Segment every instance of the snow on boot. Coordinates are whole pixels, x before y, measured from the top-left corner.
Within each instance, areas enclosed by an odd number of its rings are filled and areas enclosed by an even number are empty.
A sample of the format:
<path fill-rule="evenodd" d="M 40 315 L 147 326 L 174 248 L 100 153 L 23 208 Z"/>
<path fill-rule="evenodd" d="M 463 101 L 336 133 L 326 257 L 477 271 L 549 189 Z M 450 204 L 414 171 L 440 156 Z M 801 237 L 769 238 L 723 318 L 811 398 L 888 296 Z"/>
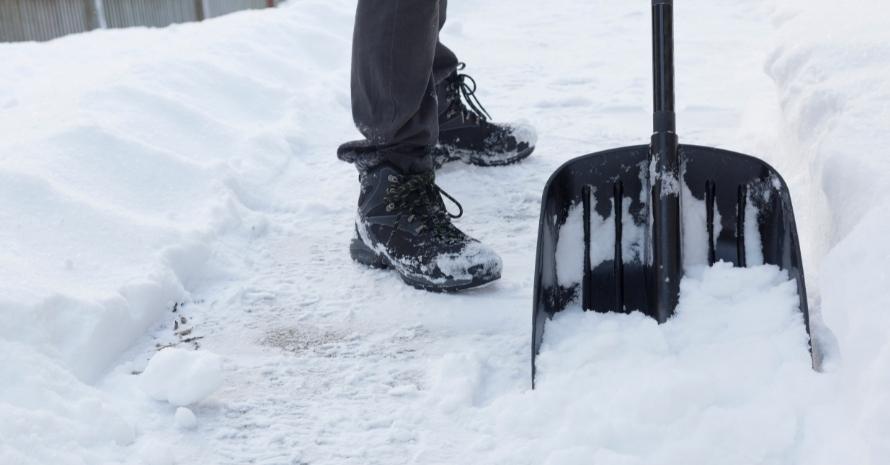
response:
<path fill-rule="evenodd" d="M 461 160 L 466 163 L 482 166 L 493 166 L 506 165 L 517 162 L 529 156 L 534 149 L 536 134 L 532 127 L 519 124 L 503 124 L 490 122 L 491 117 L 475 96 L 476 84 L 472 77 L 455 72 L 443 82 L 438 90 L 440 112 L 439 121 L 439 140 L 432 152 L 434 162 L 437 167 L 454 160 Z M 462 62 L 457 69 L 462 70 L 465 66 Z"/>
<path fill-rule="evenodd" d="M 452 224 L 451 219 L 461 216 L 463 210 L 456 201 L 436 185 L 432 171 L 420 174 L 405 174 L 385 162 L 374 167 L 362 171 L 360 175 L 361 188 L 356 225 L 357 237 L 351 242 L 350 251 L 353 260 L 374 267 L 395 269 L 406 283 L 417 288 L 437 292 L 455 291 L 482 285 L 500 278 L 501 260 L 497 254 L 478 241 L 468 236 Z M 451 215 L 447 210 L 440 195 L 445 195 L 457 205 L 460 211 L 459 215 Z"/>

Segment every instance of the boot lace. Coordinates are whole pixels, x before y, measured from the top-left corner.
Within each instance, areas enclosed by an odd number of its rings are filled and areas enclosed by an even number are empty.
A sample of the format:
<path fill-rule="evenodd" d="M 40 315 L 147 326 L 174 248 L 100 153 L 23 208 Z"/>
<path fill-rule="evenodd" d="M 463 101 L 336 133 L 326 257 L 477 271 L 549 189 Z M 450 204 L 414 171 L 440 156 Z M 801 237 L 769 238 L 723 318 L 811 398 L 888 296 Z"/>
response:
<path fill-rule="evenodd" d="M 460 232 L 451 224 L 451 219 L 462 217 L 463 211 L 462 205 L 453 197 L 436 185 L 434 181 L 434 173 L 413 175 L 390 175 L 388 179 L 389 183 L 384 200 L 387 212 L 398 211 L 397 221 L 404 219 L 409 223 L 419 223 L 418 232 L 432 231 L 437 237 L 448 240 L 457 240 L 461 239 Z M 440 194 L 455 204 L 459 210 L 457 214 L 450 213 L 445 206 Z"/>
<path fill-rule="evenodd" d="M 473 120 L 486 121 L 491 119 L 490 115 L 475 95 L 477 88 L 476 82 L 471 76 L 462 73 L 458 73 L 448 85 L 447 91 L 449 96 L 449 104 L 448 117 L 452 117 L 457 114 L 461 114 L 465 120 Z M 466 64 L 462 62 L 458 64 L 457 71 L 465 70 Z"/>

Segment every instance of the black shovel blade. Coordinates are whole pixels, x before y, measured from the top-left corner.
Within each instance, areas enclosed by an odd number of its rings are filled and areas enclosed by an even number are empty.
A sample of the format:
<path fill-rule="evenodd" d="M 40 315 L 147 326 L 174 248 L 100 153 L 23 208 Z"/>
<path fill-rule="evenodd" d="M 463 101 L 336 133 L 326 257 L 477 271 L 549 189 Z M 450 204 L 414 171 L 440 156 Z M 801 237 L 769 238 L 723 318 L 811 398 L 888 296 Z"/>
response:
<path fill-rule="evenodd" d="M 650 232 L 652 193 L 649 170 L 649 145 L 638 145 L 589 154 L 568 161 L 550 177 L 543 194 L 538 239 L 533 316 L 532 375 L 534 384 L 535 360 L 543 340 L 546 321 L 571 303 L 580 303 L 584 309 L 601 312 L 623 312 L 640 311 L 655 318 L 653 274 L 651 264 L 652 241 Z M 784 180 L 770 165 L 755 157 L 716 148 L 680 144 L 679 149 L 681 184 L 682 246 L 686 255 L 698 257 L 700 264 L 712 264 L 720 260 L 739 266 L 773 264 L 787 271 L 790 277 L 796 280 L 803 318 L 809 334 L 809 318 L 802 262 L 790 195 Z"/>

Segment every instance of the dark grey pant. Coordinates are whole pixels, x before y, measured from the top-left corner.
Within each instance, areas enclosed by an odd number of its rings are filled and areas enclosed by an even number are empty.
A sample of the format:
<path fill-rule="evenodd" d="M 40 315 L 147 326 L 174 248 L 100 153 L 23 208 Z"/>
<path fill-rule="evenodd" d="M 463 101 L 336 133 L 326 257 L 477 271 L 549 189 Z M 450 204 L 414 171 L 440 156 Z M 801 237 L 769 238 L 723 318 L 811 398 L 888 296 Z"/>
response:
<path fill-rule="evenodd" d="M 371 165 L 382 158 L 405 170 L 415 172 L 432 169 L 432 164 L 424 149 L 437 143 L 439 110 L 437 104 L 437 86 L 457 69 L 458 61 L 454 53 L 439 41 L 439 33 L 446 19 L 447 0 L 359 0 L 354 28 L 351 81 L 352 111 L 355 124 L 366 140 L 342 145 L 338 153 L 339 158 L 362 165 Z"/>

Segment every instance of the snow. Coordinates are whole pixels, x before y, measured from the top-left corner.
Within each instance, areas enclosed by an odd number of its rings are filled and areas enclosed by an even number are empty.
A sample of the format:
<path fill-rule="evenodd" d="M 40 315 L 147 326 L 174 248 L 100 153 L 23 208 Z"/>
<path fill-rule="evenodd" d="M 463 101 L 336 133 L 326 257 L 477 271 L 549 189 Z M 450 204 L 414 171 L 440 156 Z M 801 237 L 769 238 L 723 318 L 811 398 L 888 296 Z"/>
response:
<path fill-rule="evenodd" d="M 684 184 L 681 191 L 681 202 L 683 215 L 682 222 L 682 246 L 681 250 L 684 269 L 705 265 L 709 263 L 708 249 L 710 240 L 708 236 L 707 207 L 704 199 L 697 199 L 692 193 L 688 186 Z M 722 216 L 716 207 L 713 211 L 714 216 L 713 223 L 713 237 L 717 239 L 722 231 Z M 755 246 L 761 247 L 758 241 Z"/>
<path fill-rule="evenodd" d="M 569 208 L 565 221 L 559 226 L 556 251 L 556 274 L 559 284 L 564 287 L 569 288 L 574 284 L 580 283 L 583 278 L 583 267 L 577 264 L 583 264 L 584 254 L 583 205 L 576 204 Z M 597 264 L 607 257 L 601 251 L 610 245 L 606 242 L 610 230 L 615 231 L 614 227 L 600 229 L 603 218 L 591 211 L 590 222 L 590 228 L 598 227 L 601 240 L 591 243 L 590 257 L 591 265 Z M 612 248 L 614 246 L 614 232 L 611 237 Z"/>
<path fill-rule="evenodd" d="M 182 429 L 187 430 L 194 430 L 197 426 L 197 419 L 193 412 L 189 409 L 185 407 L 178 407 L 175 412 L 174 419 L 176 426 Z"/>
<path fill-rule="evenodd" d="M 561 313 L 547 327 L 548 335 L 538 359 L 538 384 L 542 388 L 529 398 L 515 399 L 515 406 L 497 405 L 492 408 L 519 411 L 523 402 L 534 402 L 535 408 L 516 414 L 516 421 L 531 427 L 564 432 L 545 438 L 541 453 L 529 462 L 542 463 L 573 454 L 572 449 L 583 445 L 591 456 L 596 450 L 607 451 L 632 463 L 797 463 L 793 456 L 799 423 L 805 415 L 810 393 L 798 391 L 819 376 L 810 370 L 806 331 L 798 307 L 796 284 L 774 265 L 739 269 L 722 262 L 711 268 L 698 268 L 684 278 L 676 316 L 662 326 L 642 315 L 584 313 L 577 307 Z"/>
<path fill-rule="evenodd" d="M 433 259 L 436 266 L 445 276 L 460 280 L 472 280 L 472 275 L 466 271 L 474 264 L 482 264 L 482 273 L 489 276 L 493 272 L 500 272 L 502 265 L 500 258 L 489 247 L 477 242 L 468 244 L 458 253 L 440 254 Z"/>
<path fill-rule="evenodd" d="M 204 351 L 194 351 L 175 348 L 166 348 L 157 352 L 149 361 L 144 371 L 140 376 L 143 391 L 156 400 L 165 401 L 177 406 L 185 406 L 199 402 L 206 398 L 219 389 L 223 382 L 221 365 L 222 361 L 218 355 Z M 177 420 L 181 414 L 177 409 Z"/>
<path fill-rule="evenodd" d="M 758 210 L 750 192 L 747 195 L 744 216 L 744 236 L 746 261 L 746 265 L 750 266 L 761 265 L 764 263 L 761 234 L 759 229 Z"/>
<path fill-rule="evenodd" d="M 512 123 L 513 133 L 518 143 L 524 143 L 530 146 L 536 146 L 538 138 L 534 125 L 527 121 L 524 120 Z"/>
<path fill-rule="evenodd" d="M 538 149 L 520 165 L 488 169 L 449 164 L 436 178 L 466 209 L 458 224 L 503 258 L 503 278 L 491 286 L 454 295 L 434 295 L 406 287 L 394 273 L 356 266 L 348 257 L 358 185 L 354 168 L 335 159 L 336 145 L 357 135 L 350 119 L 348 69 L 354 1 L 298 0 L 274 10 L 251 11 L 169 28 L 97 31 L 38 44 L 0 44 L 0 251 L 0 463 L 42 464 L 325 463 L 633 464 L 637 463 L 882 464 L 890 453 L 890 327 L 886 232 L 890 226 L 890 167 L 884 152 L 890 141 L 886 4 L 874 0 L 847 2 L 784 0 L 676 2 L 678 130 L 682 141 L 757 154 L 781 171 L 792 193 L 804 253 L 815 346 L 825 358 L 825 374 L 810 370 L 792 287 L 774 267 L 699 269 L 684 280 L 681 312 L 662 327 L 638 315 L 565 314 L 548 327 L 539 388 L 532 392 L 529 380 L 529 318 L 540 193 L 549 174 L 573 155 L 646 142 L 651 125 L 649 3 L 557 0 L 544 9 L 531 0 L 514 0 L 507 15 L 502 1 L 451 2 L 444 36 L 479 83 L 478 95 L 497 120 L 527 121 L 536 127 Z M 145 395 L 142 380 L 172 353 L 155 381 L 195 415 Z M 207 351 L 227 361 L 194 379 L 187 375 Z M 701 250 L 683 259 L 701 262 Z"/>
<path fill-rule="evenodd" d="M 841 5 L 823 1 L 814 9 L 809 2 L 783 1 L 774 16 L 778 40 L 763 66 L 777 86 L 781 110 L 785 120 L 784 139 L 790 157 L 784 164 L 797 173 L 791 187 L 810 199 L 801 211 L 809 226 L 805 258 L 819 311 L 836 338 L 825 341 L 839 350 L 829 353 L 839 389 L 833 396 L 834 414 L 845 420 L 844 432 L 822 446 L 825 463 L 847 456 L 860 463 L 882 463 L 890 453 L 887 437 L 890 414 L 890 392 L 886 373 L 890 373 L 890 318 L 883 309 L 888 307 L 886 260 L 890 255 L 884 232 L 890 225 L 890 161 L 882 154 L 890 142 L 887 124 L 890 119 L 890 89 L 887 84 L 890 67 L 886 45 L 889 36 L 883 22 L 888 10 L 884 2 L 861 0 Z"/>
<path fill-rule="evenodd" d="M 579 202 L 570 207 L 565 220 L 559 227 L 556 251 L 556 274 L 560 285 L 567 288 L 582 281 L 583 273 L 584 239 L 583 220 L 583 204 Z M 597 240 L 591 240 L 589 255 L 591 269 L 614 257 L 615 243 L 615 217 L 614 204 L 610 204 L 611 211 L 607 217 L 603 217 L 597 213 L 595 192 L 591 192 L 590 235 Z M 643 261 L 645 231 L 643 226 L 635 224 L 634 216 L 629 213 L 633 198 L 624 197 L 622 204 L 622 256 L 627 261 Z"/>
<path fill-rule="evenodd" d="M 136 440 L 136 428 L 97 388 L 81 384 L 71 372 L 58 366 L 55 361 L 26 345 L 2 339 L 0 345 L 0 414 L 4 420 L 0 424 L 0 462 L 12 464 L 73 463 L 99 463 L 106 455 L 109 448 L 129 446 Z M 77 456 L 67 457 L 68 445 L 78 444 Z"/>

